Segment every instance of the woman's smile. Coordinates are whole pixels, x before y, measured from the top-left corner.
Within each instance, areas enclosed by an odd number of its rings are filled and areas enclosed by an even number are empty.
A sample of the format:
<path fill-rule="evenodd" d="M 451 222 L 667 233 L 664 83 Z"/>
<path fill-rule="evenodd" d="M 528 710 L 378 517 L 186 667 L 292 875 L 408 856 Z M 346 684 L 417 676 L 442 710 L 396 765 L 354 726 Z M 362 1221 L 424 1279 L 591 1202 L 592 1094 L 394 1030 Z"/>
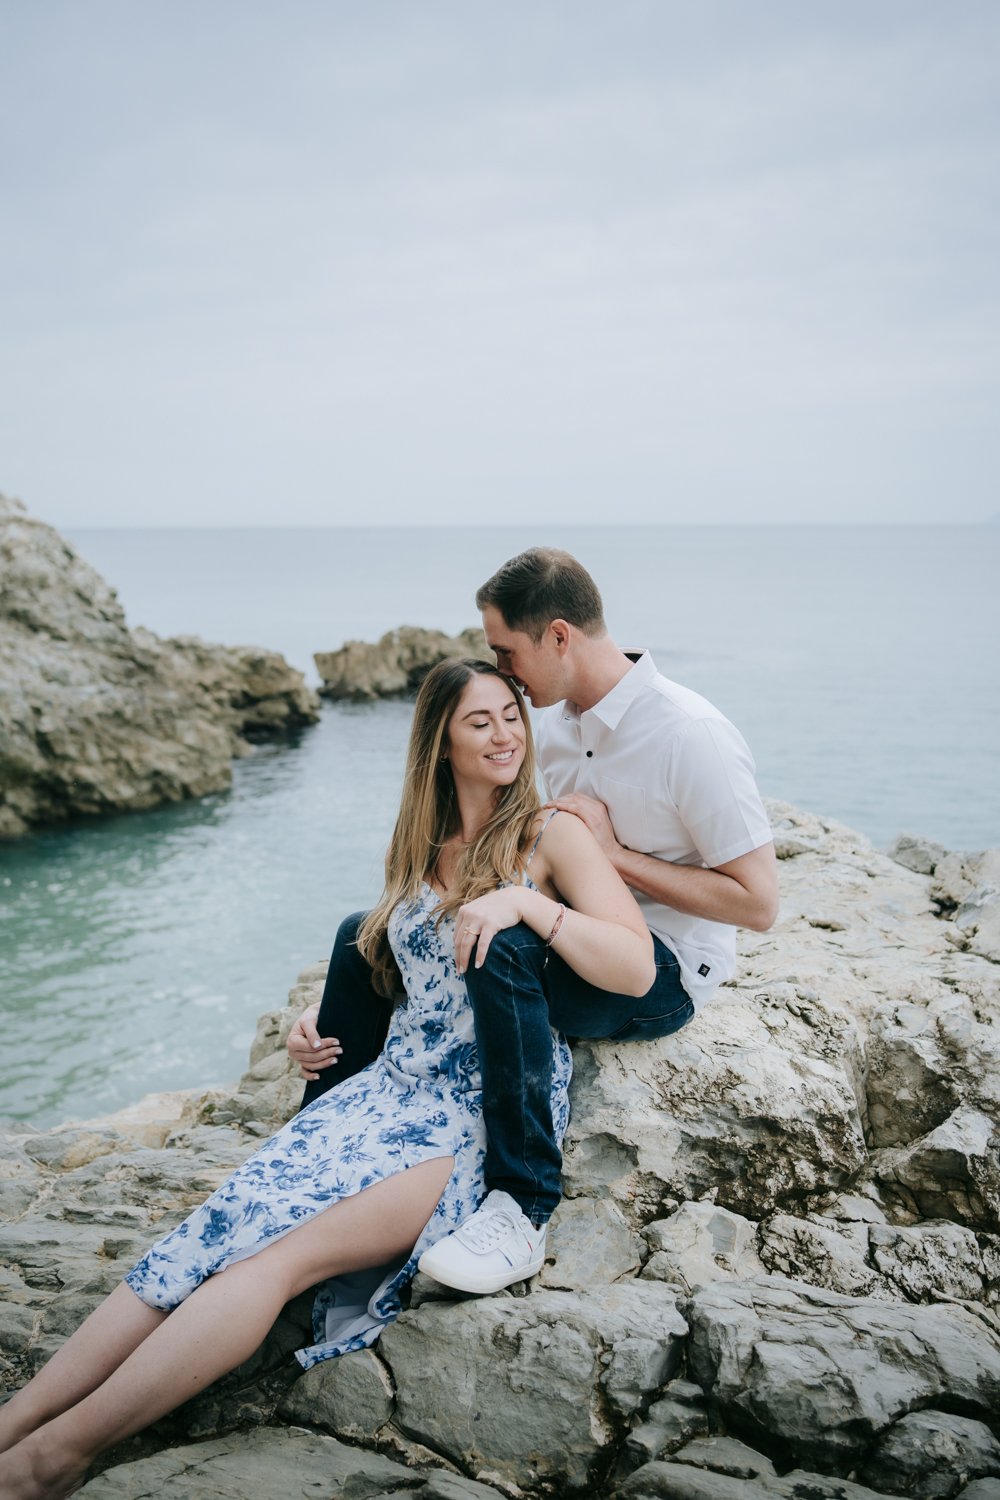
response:
<path fill-rule="evenodd" d="M 500 785 L 509 785 L 517 775 L 525 755 L 525 728 L 509 682 L 498 674 L 478 677 L 470 682 L 449 722 L 446 754 L 451 763 L 452 772 L 458 781 L 478 782 L 492 792 Z M 492 773 L 497 771 L 504 773 L 498 781 Z M 490 770 L 484 778 L 484 761 Z"/>

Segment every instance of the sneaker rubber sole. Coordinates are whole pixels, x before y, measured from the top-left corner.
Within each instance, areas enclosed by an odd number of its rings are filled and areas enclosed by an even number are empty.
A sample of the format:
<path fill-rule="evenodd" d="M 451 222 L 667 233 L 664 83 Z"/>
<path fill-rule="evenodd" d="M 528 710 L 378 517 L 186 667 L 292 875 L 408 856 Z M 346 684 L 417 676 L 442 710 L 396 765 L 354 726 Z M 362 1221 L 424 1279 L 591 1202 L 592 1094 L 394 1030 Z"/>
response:
<path fill-rule="evenodd" d="M 527 1280 L 542 1270 L 545 1258 L 544 1245 L 539 1255 L 525 1266 L 511 1269 L 508 1275 L 480 1276 L 469 1274 L 465 1275 L 446 1269 L 432 1268 L 423 1264 L 428 1260 L 433 1261 L 433 1249 L 425 1251 L 418 1262 L 418 1269 L 439 1283 L 457 1290 L 480 1295 L 487 1295 L 520 1281 Z"/>

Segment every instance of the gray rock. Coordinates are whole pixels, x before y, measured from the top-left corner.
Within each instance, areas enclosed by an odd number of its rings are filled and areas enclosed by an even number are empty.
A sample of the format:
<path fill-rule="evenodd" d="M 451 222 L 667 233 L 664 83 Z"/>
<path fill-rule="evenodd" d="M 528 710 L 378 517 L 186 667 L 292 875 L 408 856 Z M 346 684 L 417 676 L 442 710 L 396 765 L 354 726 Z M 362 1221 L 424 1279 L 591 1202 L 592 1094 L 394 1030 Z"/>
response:
<path fill-rule="evenodd" d="M 963 1500 L 1000 1500 L 1000 1480 L 988 1478 L 980 1480 L 973 1480 L 962 1492 Z"/>
<path fill-rule="evenodd" d="M 35 1328 L 36 1314 L 33 1308 L 6 1302 L 0 1303 L 0 1349 L 9 1354 L 23 1354 L 29 1347 Z"/>
<path fill-rule="evenodd" d="M 616 1467 L 616 1477 L 621 1478 L 646 1463 L 669 1455 L 693 1439 L 708 1436 L 710 1428 L 702 1388 L 690 1382 L 678 1379 L 670 1382 L 665 1389 L 663 1397 L 652 1404 L 643 1423 L 628 1434 Z"/>
<path fill-rule="evenodd" d="M 892 1002 L 878 1008 L 872 1018 L 868 1051 L 869 1071 L 867 1084 L 872 1141 L 876 1147 L 907 1144 L 944 1123 L 957 1107 L 964 1105 L 987 1113 L 992 1118 L 1000 1117 L 1000 1028 L 995 1024 L 1000 1018 L 992 1007 L 972 1006 L 963 995 L 952 995 L 948 1001 L 925 1007 L 906 1002 Z"/>
<path fill-rule="evenodd" d="M 989 849 L 978 853 L 950 854 L 937 866 L 930 894 L 944 913 L 953 913 L 959 932 L 963 935 L 964 943 L 971 951 L 995 962 L 1000 961 L 1000 849 Z"/>
<path fill-rule="evenodd" d="M 615 1491 L 615 1500 L 763 1500 L 766 1493 L 756 1484 L 666 1461 L 653 1461 L 640 1468 Z"/>
<path fill-rule="evenodd" d="M 753 1479 L 772 1477 L 776 1475 L 774 1464 L 766 1457 L 734 1438 L 726 1436 L 711 1436 L 697 1439 L 680 1449 L 675 1456 L 676 1462 L 706 1469 L 736 1478 Z"/>
<path fill-rule="evenodd" d="M 468 1295 L 446 1286 L 418 1270 L 410 1283 L 410 1308 L 414 1310 L 428 1303 L 452 1303 L 466 1299 Z"/>
<path fill-rule="evenodd" d="M 317 720 L 318 700 L 280 655 L 252 648 L 212 646 L 190 636 L 163 641 L 146 630 L 129 631 L 114 592 L 56 531 L 29 516 L 19 502 L 0 497 L 0 824 L 0 837 L 22 835 L 32 825 L 76 815 L 138 809 L 219 789 L 230 784 L 232 756 L 249 751 L 244 738 Z"/>
<path fill-rule="evenodd" d="M 956 926 L 967 936 L 971 950 L 995 962 L 1000 961 L 1000 850 L 988 850 L 981 861 L 980 874 L 988 872 L 990 876 L 965 896 L 955 915 Z"/>
<path fill-rule="evenodd" d="M 39 1217 L 26 1219 L 16 1224 L 0 1226 L 0 1262 L 19 1268 L 17 1274 L 31 1287 L 57 1292 L 67 1287 L 79 1288 L 98 1268 L 105 1233 L 100 1227 L 72 1225 Z"/>
<path fill-rule="evenodd" d="M 538 1284 L 554 1289 L 581 1290 L 610 1284 L 622 1277 L 632 1275 L 640 1268 L 641 1241 L 616 1204 L 608 1199 L 579 1199 L 561 1201 L 552 1217 L 546 1242 L 546 1259 Z"/>
<path fill-rule="evenodd" d="M 323 684 L 320 694 L 329 698 L 362 701 L 403 696 L 416 691 L 431 668 L 444 659 L 468 657 L 494 662 L 494 656 L 487 646 L 484 633 L 480 627 L 470 627 L 453 639 L 438 631 L 403 626 L 384 635 L 377 644 L 349 641 L 337 651 L 316 653 L 314 659 Z"/>
<path fill-rule="evenodd" d="M 849 1473 L 879 1434 L 916 1406 L 957 1405 L 970 1414 L 988 1417 L 1000 1397 L 1000 1344 L 982 1323 L 955 1306 L 920 1307 L 848 1297 L 775 1276 L 746 1283 L 717 1282 L 695 1294 L 684 1306 L 692 1330 L 688 1351 L 690 1369 L 731 1428 L 757 1447 L 780 1448 L 792 1459 L 832 1473 Z"/>
<path fill-rule="evenodd" d="M 861 1470 L 860 1478 L 885 1494 L 910 1496 L 917 1500 L 950 1500 L 969 1480 L 1000 1476 L 1000 1445 L 989 1428 L 982 1422 L 933 1410 L 922 1410 L 905 1416 L 880 1436 Z"/>
<path fill-rule="evenodd" d="M 920 874 L 933 875 L 936 867 L 946 856 L 948 852 L 943 846 L 935 842 L 906 833 L 899 833 L 885 849 L 886 855 L 897 863 Z"/>
<path fill-rule="evenodd" d="M 27 1140 L 42 1133 L 32 1127 L 17 1131 L 14 1127 L 14 1122 L 5 1122 L 0 1129 L 0 1161 L 3 1177 L 34 1176 L 37 1170 L 33 1159 L 28 1156 L 24 1148 Z"/>
<path fill-rule="evenodd" d="M 944 1123 L 908 1145 L 879 1152 L 872 1162 L 872 1171 L 886 1192 L 901 1189 L 923 1219 L 948 1219 L 988 1232 L 1000 1231 L 1000 1157 L 996 1128 L 989 1116 L 978 1110 L 965 1107 L 956 1110 Z"/>
<path fill-rule="evenodd" d="M 872 1018 L 869 1037 L 867 1093 L 872 1144 L 878 1147 L 901 1145 L 916 1139 L 944 1122 L 962 1100 L 952 1061 L 945 1054 L 938 1035 L 938 1016 L 926 1008 L 906 1002 L 895 1002 L 878 1008 Z"/>
<path fill-rule="evenodd" d="M 982 881 L 981 863 L 986 851 L 972 852 L 954 852 L 947 855 L 936 867 L 934 878 L 930 886 L 930 898 L 946 911 L 954 911 L 971 891 Z"/>
<path fill-rule="evenodd" d="M 832 1478 L 821 1474 L 796 1470 L 782 1477 L 767 1475 L 755 1480 L 747 1480 L 695 1468 L 672 1461 L 649 1463 L 633 1474 L 615 1493 L 615 1500 L 882 1500 L 874 1490 L 847 1480 Z"/>
<path fill-rule="evenodd" d="M 821 818 L 777 799 L 763 798 L 774 838 L 776 854 L 779 860 L 792 859 L 799 855 L 813 853 L 828 856 L 841 853 L 866 855 L 873 849 L 867 839 L 833 819 Z"/>
<path fill-rule="evenodd" d="M 112 1130 L 83 1129 L 63 1130 L 26 1138 L 23 1144 L 24 1153 L 36 1163 L 55 1171 L 67 1172 L 87 1165 L 99 1156 L 132 1151 L 132 1141 Z"/>
<path fill-rule="evenodd" d="M 642 1278 L 676 1283 L 688 1292 L 698 1285 L 725 1278 L 744 1279 L 765 1272 L 756 1252 L 756 1224 L 739 1215 L 718 1207 L 712 1201 L 683 1203 L 672 1215 L 647 1225 L 642 1233 L 652 1254 L 641 1272 Z"/>
<path fill-rule="evenodd" d="M 767 1270 L 851 1296 L 888 1296 L 898 1295 L 878 1270 L 869 1263 L 869 1225 L 846 1223 L 815 1214 L 800 1218 L 779 1214 L 764 1222 L 760 1229 L 761 1258 Z"/>
<path fill-rule="evenodd" d="M 433 1470 L 427 1477 L 426 1483 L 416 1492 L 420 1500 L 496 1500 L 497 1494 L 496 1489 L 469 1479 L 461 1475 L 442 1470 Z"/>
<path fill-rule="evenodd" d="M 969 1229 L 944 1221 L 929 1221 L 909 1227 L 868 1225 L 871 1259 L 888 1285 L 898 1294 L 910 1301 L 929 1302 L 939 1295 L 964 1300 L 982 1300 L 994 1280 L 987 1268 L 977 1236 Z"/>
<path fill-rule="evenodd" d="M 315 1365 L 297 1380 L 279 1408 L 280 1417 L 288 1421 L 320 1426 L 339 1436 L 357 1441 L 372 1440 L 391 1418 L 394 1407 L 394 1389 L 386 1367 L 372 1350 L 364 1349 Z"/>
<path fill-rule="evenodd" d="M 88 1500 L 186 1500 L 274 1500 L 278 1497 L 305 1494 L 312 1500 L 360 1500 L 417 1486 L 421 1477 L 382 1456 L 343 1445 L 333 1438 L 293 1428 L 260 1430 L 182 1447 L 172 1448 L 133 1463 L 123 1463 L 98 1475 L 77 1492 Z"/>
<path fill-rule="evenodd" d="M 380 1352 L 396 1382 L 396 1423 L 407 1434 L 477 1475 L 526 1488 L 552 1484 L 573 1493 L 590 1486 L 605 1472 L 631 1418 L 672 1375 L 679 1359 L 686 1326 L 664 1288 L 632 1281 L 582 1295 L 544 1290 L 522 1299 L 484 1299 L 456 1304 L 431 1304 L 404 1314 L 381 1335 Z"/>
<path fill-rule="evenodd" d="M 693 1201 L 714 1192 L 721 1206 L 753 1220 L 772 1212 L 786 1199 L 841 1186 L 865 1163 L 861 1040 L 854 1020 L 817 1002 L 801 1003 L 789 985 L 752 995 L 725 989 L 682 1032 L 650 1042 L 581 1041 L 575 1046 L 570 1123 L 564 1143 L 563 1178 L 568 1197 L 614 1197 L 636 1228 L 663 1215 L 664 1200 Z"/>
<path fill-rule="evenodd" d="M 9 1222 L 20 1217 L 29 1209 L 36 1199 L 42 1184 L 42 1179 L 0 1179 L 0 1222 Z"/>

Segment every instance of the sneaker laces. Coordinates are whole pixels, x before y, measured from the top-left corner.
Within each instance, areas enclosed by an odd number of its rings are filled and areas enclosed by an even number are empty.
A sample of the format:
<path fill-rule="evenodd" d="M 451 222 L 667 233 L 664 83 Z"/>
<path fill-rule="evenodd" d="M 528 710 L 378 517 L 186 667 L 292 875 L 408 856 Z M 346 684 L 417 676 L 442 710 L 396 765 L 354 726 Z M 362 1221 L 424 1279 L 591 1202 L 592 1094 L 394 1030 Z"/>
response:
<path fill-rule="evenodd" d="M 457 1237 L 476 1253 L 484 1253 L 495 1247 L 498 1242 L 512 1229 L 517 1229 L 517 1221 L 510 1211 L 500 1206 L 487 1211 L 479 1210 L 457 1231 Z"/>

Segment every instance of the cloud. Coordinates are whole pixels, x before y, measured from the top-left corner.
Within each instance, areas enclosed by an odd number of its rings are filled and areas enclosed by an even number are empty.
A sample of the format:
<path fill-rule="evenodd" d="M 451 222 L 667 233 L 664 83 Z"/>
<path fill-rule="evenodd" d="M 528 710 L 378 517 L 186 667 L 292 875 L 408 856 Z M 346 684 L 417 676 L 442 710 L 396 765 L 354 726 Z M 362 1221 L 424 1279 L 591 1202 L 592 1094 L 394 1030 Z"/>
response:
<path fill-rule="evenodd" d="M 1000 19 L 990 5 L 714 3 L 513 3 L 499 11 L 440 1 L 372 5 L 180 3 L 39 5 L 2 24 L 9 233 L 0 256 L 0 310 L 7 332 L 0 415 L 7 466 L 0 483 L 59 524 L 251 524 L 979 519 L 995 510 L 997 108 L 992 64 Z"/>

